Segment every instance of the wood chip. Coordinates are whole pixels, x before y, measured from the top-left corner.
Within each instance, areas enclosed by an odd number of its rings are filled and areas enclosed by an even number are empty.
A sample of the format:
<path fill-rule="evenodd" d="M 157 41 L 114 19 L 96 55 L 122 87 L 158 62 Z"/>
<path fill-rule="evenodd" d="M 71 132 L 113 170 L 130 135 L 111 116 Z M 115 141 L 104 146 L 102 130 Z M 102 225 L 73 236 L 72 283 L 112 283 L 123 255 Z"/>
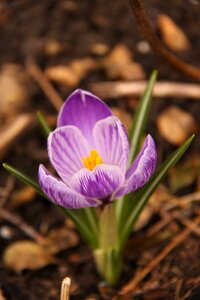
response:
<path fill-rule="evenodd" d="M 162 112 L 158 117 L 157 120 L 157 124 L 159 131 L 163 138 L 167 139 L 166 140 L 174 145 L 179 145 L 183 143 L 190 135 L 196 132 L 197 132 L 197 125 L 192 115 L 181 109 L 175 106 L 170 106 Z"/>
<path fill-rule="evenodd" d="M 159 28 L 160 29 L 163 40 L 168 47 L 172 50 L 179 52 L 185 51 L 191 48 L 191 45 L 187 37 L 181 28 L 175 24 L 175 23 L 169 16 L 162 14 L 163 15 L 159 15 L 157 20 Z"/>
<path fill-rule="evenodd" d="M 83 58 L 85 59 L 77 59 L 72 61 L 68 66 L 64 65 L 59 65 L 46 68 L 45 73 L 48 79 L 60 84 L 64 85 L 70 88 L 73 88 L 77 86 L 84 77 L 88 75 L 91 71 L 95 69 L 97 65 L 95 61 L 93 59 L 87 58 Z"/>
<path fill-rule="evenodd" d="M 107 53 L 109 50 L 109 46 L 103 43 L 94 43 L 96 44 L 92 44 L 89 49 L 89 51 L 93 54 L 100 56 L 102 56 L 106 54 L 107 54 Z"/>
<path fill-rule="evenodd" d="M 114 47 L 110 53 L 101 61 L 101 65 L 105 70 L 107 74 L 107 76 L 111 79 L 137 80 L 145 78 L 145 74 L 141 65 L 133 61 L 132 54 L 132 53 L 127 47 L 122 44 L 118 44 L 118 45 Z"/>
<path fill-rule="evenodd" d="M 47 39 L 45 42 L 44 47 L 44 51 L 46 55 L 51 56 L 53 57 L 58 55 L 62 52 L 63 48 L 61 44 L 56 40 L 52 39 Z"/>

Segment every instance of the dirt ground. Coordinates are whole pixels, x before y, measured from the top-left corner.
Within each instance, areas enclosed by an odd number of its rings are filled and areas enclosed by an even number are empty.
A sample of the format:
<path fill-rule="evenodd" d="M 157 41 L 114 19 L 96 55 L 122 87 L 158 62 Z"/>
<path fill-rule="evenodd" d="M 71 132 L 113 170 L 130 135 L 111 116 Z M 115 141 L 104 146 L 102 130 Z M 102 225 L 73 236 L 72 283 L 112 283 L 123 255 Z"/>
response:
<path fill-rule="evenodd" d="M 158 203 L 150 208 L 140 227 L 132 234 L 125 253 L 123 272 L 118 285 L 113 288 L 108 287 L 96 272 L 91 253 L 87 246 L 78 235 L 73 226 L 56 208 L 14 179 L 1 167 L 0 172 L 0 300 L 12 300 L 37 299 L 52 300 L 59 299 L 61 282 L 66 275 L 72 279 L 71 299 L 113 299 L 158 300 L 172 299 L 196 300 L 200 299 L 200 230 L 198 226 L 200 210 L 198 202 L 200 185 L 199 172 L 200 164 L 198 158 L 200 146 L 199 139 L 200 115 L 199 99 L 195 100 L 189 97 L 175 97 L 159 97 L 153 101 L 152 110 L 147 128 L 157 142 L 160 161 L 165 159 L 177 146 L 163 138 L 157 122 L 159 115 L 171 105 L 181 108 L 194 119 L 197 136 L 192 146 L 182 160 L 185 169 L 181 169 L 183 182 L 175 183 L 181 185 L 173 189 L 173 198 L 170 189 L 172 180 L 180 175 L 180 169 L 175 170 L 166 180 L 154 197 Z M 2 112 L 0 108 L 0 128 L 1 132 L 15 122 L 17 118 L 23 114 L 34 115 L 39 110 L 43 111 L 53 128 L 57 112 L 39 84 L 28 71 L 28 62 L 32 59 L 45 75 L 48 68 L 59 65 L 68 66 L 75 60 L 88 58 L 92 60 L 90 73 L 84 70 L 83 75 L 77 83 L 61 84 L 56 80 L 51 83 L 63 100 L 72 90 L 78 87 L 90 89 L 92 83 L 113 80 L 125 80 L 121 74 L 118 78 L 111 78 L 106 67 L 97 68 L 93 66 L 108 55 L 116 45 L 122 44 L 131 51 L 132 59 L 143 69 L 143 75 L 138 75 L 142 81 L 147 79 L 154 68 L 159 71 L 159 80 L 194 84 L 198 83 L 169 67 L 167 63 L 156 56 L 151 49 L 140 46 L 144 40 L 138 29 L 129 7 L 128 1 L 84 0 L 63 1 L 47 0 L 40 1 L 22 0 L 7 1 L 0 0 L 0 67 L 1 75 L 6 65 L 17 65 L 21 72 L 17 71 L 25 82 L 26 92 L 23 104 L 13 112 L 12 103 Z M 200 40 L 199 36 L 200 20 L 199 16 L 200 4 L 199 0 L 149 0 L 144 2 L 156 33 L 162 39 L 157 21 L 158 15 L 165 14 L 171 17 L 187 36 L 191 46 L 187 50 L 175 54 L 180 58 L 195 66 L 200 68 Z M 36 178 L 39 163 L 49 164 L 46 148 L 46 140 L 39 126 L 33 117 L 18 138 L 10 142 L 5 151 L 0 149 L 0 161 L 5 161 L 27 174 Z M 42 238 L 50 235 L 55 230 L 55 240 L 58 245 L 51 258 L 40 258 L 39 266 L 19 266 L 16 252 L 11 267 L 5 264 L 5 250 L 16 241 L 31 240 L 38 244 Z M 129 119 L 137 103 L 138 96 L 126 97 L 119 96 L 115 99 L 105 98 L 107 102 L 125 121 L 129 128 Z M 163 258 L 152 267 L 145 277 L 139 280 L 135 290 L 127 286 L 135 276 L 164 252 Z M 183 235 L 182 240 L 173 246 L 173 238 Z M 189 204 L 183 205 L 186 196 L 190 196 Z M 12 84 L 7 84 L 7 90 L 12 89 Z M 169 201 L 175 205 L 169 209 Z M 0 94 L 0 102 L 4 98 Z M 65 229 L 63 234 L 61 228 Z"/>

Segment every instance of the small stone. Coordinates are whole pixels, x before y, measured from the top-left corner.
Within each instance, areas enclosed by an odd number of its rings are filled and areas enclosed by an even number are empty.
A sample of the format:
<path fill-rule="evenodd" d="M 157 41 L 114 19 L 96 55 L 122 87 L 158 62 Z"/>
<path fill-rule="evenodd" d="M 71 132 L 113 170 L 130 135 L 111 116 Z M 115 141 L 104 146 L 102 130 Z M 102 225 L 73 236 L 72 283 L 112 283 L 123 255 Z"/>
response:
<path fill-rule="evenodd" d="M 147 54 L 151 51 L 151 47 L 149 43 L 148 42 L 144 40 L 145 41 L 141 41 L 137 43 L 136 47 L 139 53 L 140 52 L 142 54 Z"/>

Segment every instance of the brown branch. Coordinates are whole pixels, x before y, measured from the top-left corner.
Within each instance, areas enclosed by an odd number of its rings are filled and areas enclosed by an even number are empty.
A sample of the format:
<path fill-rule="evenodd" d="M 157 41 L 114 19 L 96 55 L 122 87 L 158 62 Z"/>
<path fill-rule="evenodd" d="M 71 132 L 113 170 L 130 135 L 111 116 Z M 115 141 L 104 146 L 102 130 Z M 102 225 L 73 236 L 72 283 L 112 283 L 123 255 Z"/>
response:
<path fill-rule="evenodd" d="M 175 69 L 187 76 L 196 80 L 200 81 L 200 69 L 197 68 L 191 65 L 184 62 L 180 59 L 178 58 L 167 49 L 162 44 L 159 39 L 154 32 L 150 22 L 144 6 L 141 0 L 129 0 L 131 6 L 132 12 L 136 20 L 138 26 L 141 32 L 144 36 L 151 46 L 154 52 L 164 59 L 166 61 Z"/>

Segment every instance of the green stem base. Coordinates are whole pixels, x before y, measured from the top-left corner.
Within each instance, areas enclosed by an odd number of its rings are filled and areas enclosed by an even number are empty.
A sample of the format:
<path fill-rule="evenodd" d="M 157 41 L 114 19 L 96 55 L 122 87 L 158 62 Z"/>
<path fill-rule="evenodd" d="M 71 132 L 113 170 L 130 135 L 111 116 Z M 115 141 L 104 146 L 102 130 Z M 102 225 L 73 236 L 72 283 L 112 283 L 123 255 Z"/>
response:
<path fill-rule="evenodd" d="M 110 248 L 112 249 L 98 249 L 94 250 L 93 255 L 94 253 L 94 258 L 97 269 L 101 276 L 105 279 L 107 283 L 111 285 L 115 285 L 117 282 L 120 274 L 121 268 L 121 254 L 118 250 L 114 249 Z"/>

